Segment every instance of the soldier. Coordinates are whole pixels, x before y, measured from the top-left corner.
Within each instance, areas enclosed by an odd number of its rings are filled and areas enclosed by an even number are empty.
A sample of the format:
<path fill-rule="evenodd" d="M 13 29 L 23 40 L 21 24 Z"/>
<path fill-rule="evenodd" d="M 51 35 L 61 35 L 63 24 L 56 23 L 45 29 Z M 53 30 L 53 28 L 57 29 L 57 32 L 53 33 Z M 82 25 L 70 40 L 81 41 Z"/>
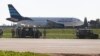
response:
<path fill-rule="evenodd" d="M 20 39 L 21 35 L 21 31 L 22 33 L 21 28 L 22 27 L 18 27 L 16 30 L 17 34 L 17 38 L 18 36 Z"/>
<path fill-rule="evenodd" d="M 12 34 L 12 38 L 15 37 L 15 29 L 13 27 L 11 30 Z"/>
<path fill-rule="evenodd" d="M 33 35 L 33 29 L 34 28 L 30 27 L 28 32 L 30 37 L 34 36 Z"/>
<path fill-rule="evenodd" d="M 42 35 L 40 31 L 37 29 L 35 33 L 35 38 L 40 38 L 41 34 Z"/>
<path fill-rule="evenodd" d="M 25 26 L 22 30 L 21 36 L 22 38 L 26 38 L 26 34 L 27 32 Z"/>
<path fill-rule="evenodd" d="M 0 39 L 3 35 L 3 31 L 4 30 L 0 29 Z"/>

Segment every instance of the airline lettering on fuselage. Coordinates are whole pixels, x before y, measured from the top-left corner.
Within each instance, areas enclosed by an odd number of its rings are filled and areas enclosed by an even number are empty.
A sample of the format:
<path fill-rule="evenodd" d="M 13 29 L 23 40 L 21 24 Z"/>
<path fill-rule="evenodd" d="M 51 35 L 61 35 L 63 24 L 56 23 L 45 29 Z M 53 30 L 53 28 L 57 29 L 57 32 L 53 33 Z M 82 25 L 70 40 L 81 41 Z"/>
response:
<path fill-rule="evenodd" d="M 57 22 L 72 22 L 72 19 L 67 20 L 69 19 L 65 20 L 67 19 L 62 19 Z"/>

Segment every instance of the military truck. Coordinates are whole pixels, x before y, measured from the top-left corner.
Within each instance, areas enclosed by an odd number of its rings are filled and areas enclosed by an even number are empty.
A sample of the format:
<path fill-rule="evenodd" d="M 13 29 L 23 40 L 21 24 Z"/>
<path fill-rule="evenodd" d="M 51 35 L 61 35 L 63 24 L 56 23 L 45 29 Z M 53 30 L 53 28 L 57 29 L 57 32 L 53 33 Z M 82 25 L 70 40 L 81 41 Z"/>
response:
<path fill-rule="evenodd" d="M 18 28 L 14 29 L 16 30 L 12 29 L 12 37 L 19 38 L 40 38 L 42 35 L 42 33 L 37 29 L 32 28 L 34 27 L 21 27 L 23 28 L 19 27 Z"/>
<path fill-rule="evenodd" d="M 93 33 L 93 31 L 89 29 L 77 29 L 76 31 L 76 35 L 78 39 L 98 39 L 99 37 L 99 35 L 95 33 Z"/>

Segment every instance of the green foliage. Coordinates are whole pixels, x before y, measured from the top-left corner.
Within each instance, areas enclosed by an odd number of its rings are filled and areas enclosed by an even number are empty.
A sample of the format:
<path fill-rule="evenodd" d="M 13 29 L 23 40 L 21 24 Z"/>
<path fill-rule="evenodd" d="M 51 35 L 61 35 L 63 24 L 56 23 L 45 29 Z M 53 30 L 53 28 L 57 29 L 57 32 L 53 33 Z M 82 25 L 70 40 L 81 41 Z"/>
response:
<path fill-rule="evenodd" d="M 50 56 L 46 54 L 33 53 L 31 52 L 20 52 L 8 51 L 0 51 L 0 56 Z"/>

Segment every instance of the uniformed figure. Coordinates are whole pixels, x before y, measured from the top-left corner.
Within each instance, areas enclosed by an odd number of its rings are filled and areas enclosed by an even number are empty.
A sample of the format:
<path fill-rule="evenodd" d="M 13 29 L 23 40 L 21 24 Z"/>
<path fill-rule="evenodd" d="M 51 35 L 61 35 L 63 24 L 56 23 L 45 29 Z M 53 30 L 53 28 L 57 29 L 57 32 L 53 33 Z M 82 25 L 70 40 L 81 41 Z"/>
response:
<path fill-rule="evenodd" d="M 26 34 L 27 32 L 25 26 L 22 30 L 21 35 L 22 38 L 26 38 Z"/>
<path fill-rule="evenodd" d="M 33 37 L 34 31 L 33 33 L 33 29 L 34 28 L 30 27 L 28 32 L 30 37 Z"/>
<path fill-rule="evenodd" d="M 22 27 L 19 27 L 16 29 L 17 37 L 21 38 L 19 37 L 21 37 L 21 31 L 22 33 L 21 28 Z"/>
<path fill-rule="evenodd" d="M 37 29 L 35 32 L 35 38 L 40 38 L 41 34 L 41 32 Z"/>
<path fill-rule="evenodd" d="M 11 30 L 12 34 L 12 38 L 15 37 L 15 29 L 13 27 Z"/>
<path fill-rule="evenodd" d="M 0 29 L 0 39 L 3 35 L 3 31 L 4 30 Z"/>

